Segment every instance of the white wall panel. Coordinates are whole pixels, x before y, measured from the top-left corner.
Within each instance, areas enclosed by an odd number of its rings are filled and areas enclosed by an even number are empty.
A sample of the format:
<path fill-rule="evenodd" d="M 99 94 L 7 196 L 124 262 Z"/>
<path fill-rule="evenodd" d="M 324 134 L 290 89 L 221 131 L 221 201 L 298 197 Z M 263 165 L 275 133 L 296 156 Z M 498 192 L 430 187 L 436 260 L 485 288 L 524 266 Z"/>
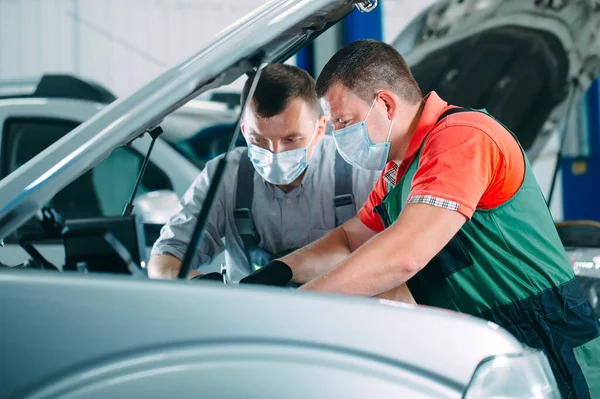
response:
<path fill-rule="evenodd" d="M 37 75 L 49 72 L 74 73 L 94 80 L 104 85 L 118 95 L 125 95 L 138 88 L 169 67 L 191 55 L 202 47 L 217 33 L 236 20 L 262 4 L 263 0 L 66 0 L 0 0 L 0 77 L 4 78 Z"/>
<path fill-rule="evenodd" d="M 208 42 L 216 33 L 265 2 L 265 0 L 0 0 L 0 77 L 35 75 L 47 72 L 59 72 L 74 73 L 97 81 L 119 95 L 127 94 L 143 85 L 164 70 L 192 54 Z M 384 39 L 388 41 L 394 38 L 408 20 L 433 0 L 382 0 L 384 11 Z"/>
<path fill-rule="evenodd" d="M 17 0 L 4 0 L 0 2 L 0 74 L 4 76 L 11 76 L 18 75 L 21 68 L 20 50 L 22 36 L 19 28 L 20 12 L 21 6 Z"/>
<path fill-rule="evenodd" d="M 64 53 L 64 49 L 60 44 L 61 29 L 62 25 L 57 17 L 59 17 L 60 8 L 56 8 L 56 1 L 50 0 L 35 4 L 37 24 L 36 40 L 38 41 L 38 58 L 35 69 L 37 69 L 37 65 L 45 64 L 48 70 L 60 70 L 61 64 L 60 60 Z M 57 42 L 55 45 L 53 41 Z"/>
<path fill-rule="evenodd" d="M 418 14 L 427 7 L 435 2 L 437 0 L 379 0 L 382 1 L 383 13 L 383 40 L 389 43 L 394 40 L 404 27 Z"/>
<path fill-rule="evenodd" d="M 21 48 L 26 48 L 32 50 L 23 52 L 20 60 L 21 62 L 20 72 L 25 75 L 35 73 L 36 68 L 40 63 L 40 31 L 39 26 L 40 20 L 39 7 L 36 0 L 21 0 L 18 14 L 16 15 L 16 19 L 18 26 L 16 33 L 19 35 Z"/>

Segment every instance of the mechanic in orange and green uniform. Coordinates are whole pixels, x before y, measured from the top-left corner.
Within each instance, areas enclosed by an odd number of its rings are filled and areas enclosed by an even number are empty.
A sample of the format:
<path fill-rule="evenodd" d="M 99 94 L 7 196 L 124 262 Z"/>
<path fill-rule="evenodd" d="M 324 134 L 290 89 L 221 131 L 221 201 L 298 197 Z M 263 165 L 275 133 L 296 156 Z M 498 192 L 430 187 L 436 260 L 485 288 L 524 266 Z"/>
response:
<path fill-rule="evenodd" d="M 581 293 L 532 170 L 517 140 L 503 125 L 484 112 L 450 106 L 433 91 L 424 98 L 403 58 L 391 47 L 381 42 L 365 40 L 355 42 L 340 50 L 326 65 L 317 82 L 317 92 L 329 122 L 333 124 L 338 151 L 347 162 L 364 169 L 385 169 L 359 214 L 318 241 L 269 264 L 241 282 L 262 283 L 284 276 L 304 285 L 300 289 L 369 296 L 376 296 L 406 284 L 417 303 L 464 312 L 499 324 L 528 346 L 546 351 L 563 397 L 600 398 L 600 327 L 591 306 Z"/>

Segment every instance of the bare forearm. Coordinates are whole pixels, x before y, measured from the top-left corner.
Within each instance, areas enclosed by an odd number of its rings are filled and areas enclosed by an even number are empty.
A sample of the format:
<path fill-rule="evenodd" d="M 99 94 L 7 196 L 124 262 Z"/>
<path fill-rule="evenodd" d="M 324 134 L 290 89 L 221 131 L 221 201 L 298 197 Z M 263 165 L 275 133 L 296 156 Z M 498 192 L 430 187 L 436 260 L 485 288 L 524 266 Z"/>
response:
<path fill-rule="evenodd" d="M 430 261 L 449 241 L 461 228 L 466 219 L 461 213 L 424 204 L 408 204 L 392 226 L 371 239 L 357 250 L 332 271 L 304 285 L 302 289 L 370 296 L 376 296 L 394 289 L 405 283 Z"/>
<path fill-rule="evenodd" d="M 181 264 L 181 261 L 177 258 L 173 256 L 165 254 L 160 255 L 155 255 L 151 257 L 147 267 L 148 277 L 154 279 L 176 279 L 178 275 Z M 187 277 L 190 278 L 201 274 L 192 269 Z"/>
<path fill-rule="evenodd" d="M 291 267 L 293 274 L 293 281 L 299 283 L 303 283 L 316 278 L 326 273 L 334 268 L 351 254 L 351 250 L 346 235 L 342 227 L 338 227 L 320 239 L 280 259 Z"/>
<path fill-rule="evenodd" d="M 413 276 L 419 270 L 406 260 L 399 259 L 393 252 L 396 247 L 389 242 L 389 234 L 381 234 L 372 239 L 365 248 L 360 248 L 344 261 L 336 268 L 304 285 L 301 289 L 321 291 L 363 296 L 377 296 L 392 290 L 401 285 Z M 369 250 L 374 247 L 379 249 L 377 251 Z"/>
<path fill-rule="evenodd" d="M 303 289 L 319 289 L 323 291 L 341 292 L 345 292 L 349 294 L 369 296 L 372 295 L 380 299 L 384 299 L 411 304 L 417 304 L 410 291 L 405 283 L 375 295 L 381 290 L 380 280 L 381 276 L 376 270 L 370 278 L 356 280 L 350 276 L 351 280 L 358 283 L 354 288 L 352 282 L 350 285 L 342 284 L 336 284 L 341 280 L 337 280 L 335 276 L 336 272 L 332 270 L 327 271 L 324 275 L 328 278 L 321 281 L 318 277 L 310 283 L 300 288 Z M 369 263 L 370 268 L 374 263 Z M 329 280 L 333 275 L 333 281 Z M 378 262 L 374 258 L 373 262 Z M 329 286 L 332 282 L 334 286 Z M 402 276 L 397 277 L 402 279 Z M 323 281 L 326 284 L 322 285 Z"/>

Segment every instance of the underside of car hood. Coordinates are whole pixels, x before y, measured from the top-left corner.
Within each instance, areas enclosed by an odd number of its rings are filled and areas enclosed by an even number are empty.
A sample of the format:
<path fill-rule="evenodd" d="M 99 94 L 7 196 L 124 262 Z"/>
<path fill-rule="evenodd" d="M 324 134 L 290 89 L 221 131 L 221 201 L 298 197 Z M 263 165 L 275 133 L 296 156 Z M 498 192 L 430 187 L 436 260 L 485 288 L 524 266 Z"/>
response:
<path fill-rule="evenodd" d="M 565 115 L 568 102 L 575 105 L 594 79 L 600 74 L 600 7 L 594 1 L 578 1 L 548 2 L 528 0 L 449 0 L 439 2 L 430 7 L 414 20 L 392 44 L 404 54 L 423 93 L 435 91 L 445 100 L 452 104 L 480 109 L 484 108 L 516 134 L 531 160 L 535 159 L 550 134 L 556 130 Z M 570 92 L 574 100 L 569 102 Z"/>

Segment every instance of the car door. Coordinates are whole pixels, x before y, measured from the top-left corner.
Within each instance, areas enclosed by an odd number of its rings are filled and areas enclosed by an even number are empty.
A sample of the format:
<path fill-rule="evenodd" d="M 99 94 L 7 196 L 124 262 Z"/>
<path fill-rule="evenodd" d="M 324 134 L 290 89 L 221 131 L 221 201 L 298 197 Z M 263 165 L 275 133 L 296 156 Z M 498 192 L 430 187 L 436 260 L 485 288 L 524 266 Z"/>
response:
<path fill-rule="evenodd" d="M 143 155 L 131 147 L 122 147 L 114 150 L 110 156 L 74 181 L 54 196 L 48 205 L 54 208 L 65 219 L 120 215 L 131 194 L 135 182 L 143 161 Z M 31 113 L 26 115 L 8 116 L 2 118 L 2 132 L 0 148 L 0 177 L 4 178 L 45 149 L 57 141 L 81 123 L 81 121 L 61 116 L 38 115 Z M 31 220 L 6 240 L 6 247 L 0 251 L 0 260 L 9 265 L 21 263 L 27 256 L 17 245 L 18 237 L 40 231 L 40 227 L 35 220 Z M 173 190 L 173 184 L 168 175 L 152 162 L 149 162 L 144 177 L 141 182 L 138 193 L 161 190 Z M 64 252 L 59 242 L 53 245 L 41 245 L 40 250 L 52 263 L 61 265 L 64 260 Z"/>

